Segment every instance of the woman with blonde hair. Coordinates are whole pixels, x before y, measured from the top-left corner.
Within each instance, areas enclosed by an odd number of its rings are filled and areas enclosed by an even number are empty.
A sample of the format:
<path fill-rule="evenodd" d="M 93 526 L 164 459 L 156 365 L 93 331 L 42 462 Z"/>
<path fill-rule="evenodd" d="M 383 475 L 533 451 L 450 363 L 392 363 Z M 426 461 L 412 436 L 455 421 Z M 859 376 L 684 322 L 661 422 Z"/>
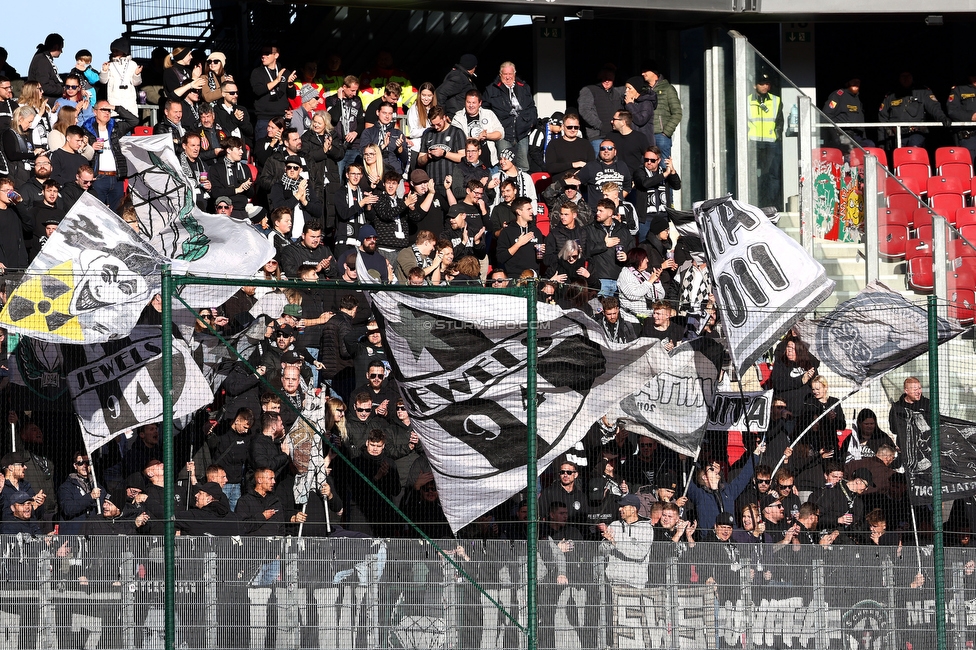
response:
<path fill-rule="evenodd" d="M 38 155 L 44 152 L 44 148 L 32 145 L 30 138 L 30 126 L 36 116 L 35 108 L 28 106 L 20 106 L 13 111 L 10 128 L 4 131 L 0 143 L 8 167 L 6 175 L 14 179 L 17 186 L 30 180 L 33 162 Z"/>
<path fill-rule="evenodd" d="M 234 82 L 234 78 L 226 72 L 226 56 L 221 52 L 212 52 L 208 57 L 206 63 L 206 80 L 201 93 L 202 97 L 206 102 L 211 103 L 222 99 L 221 83 L 226 82 Z"/>
<path fill-rule="evenodd" d="M 41 85 L 35 81 L 28 81 L 23 84 L 20 96 L 17 101 L 19 106 L 33 108 L 35 112 L 30 128 L 30 142 L 36 147 L 47 148 L 48 133 L 51 129 L 51 117 L 50 108 L 42 92 Z"/>
<path fill-rule="evenodd" d="M 362 155 L 363 159 L 362 161 L 364 173 L 366 177 L 365 182 L 364 191 L 379 195 L 383 194 L 383 182 L 384 168 L 381 148 L 376 144 L 370 144 L 365 147 Z"/>

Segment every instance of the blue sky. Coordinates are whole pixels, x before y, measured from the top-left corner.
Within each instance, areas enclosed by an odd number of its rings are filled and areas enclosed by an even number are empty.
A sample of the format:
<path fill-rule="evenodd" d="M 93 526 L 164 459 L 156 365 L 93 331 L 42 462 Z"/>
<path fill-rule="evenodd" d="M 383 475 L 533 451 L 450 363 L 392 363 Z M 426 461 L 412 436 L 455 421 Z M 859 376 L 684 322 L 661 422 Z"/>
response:
<path fill-rule="evenodd" d="M 108 59 L 108 46 L 116 38 L 122 35 L 121 0 L 93 0 L 81 11 L 77 0 L 46 0 L 43 4 L 44 20 L 23 20 L 7 23 L 7 27 L 0 36 L 0 45 L 9 51 L 9 61 L 21 75 L 26 75 L 30 61 L 38 44 L 43 42 L 47 34 L 53 32 L 61 34 L 65 40 L 65 51 L 56 62 L 60 72 L 65 72 L 74 66 L 74 54 L 81 49 L 87 49 L 93 53 L 93 65 L 97 68 Z"/>

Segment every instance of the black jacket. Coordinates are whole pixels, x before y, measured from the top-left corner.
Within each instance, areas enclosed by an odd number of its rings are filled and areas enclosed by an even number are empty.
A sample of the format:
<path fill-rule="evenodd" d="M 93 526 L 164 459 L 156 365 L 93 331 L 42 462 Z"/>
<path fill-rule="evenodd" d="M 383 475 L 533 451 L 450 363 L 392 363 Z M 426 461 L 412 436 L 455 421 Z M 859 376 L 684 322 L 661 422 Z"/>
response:
<path fill-rule="evenodd" d="M 252 71 L 250 78 L 250 83 L 254 98 L 254 109 L 255 117 L 259 120 L 269 120 L 275 117 L 284 116 L 285 111 L 289 108 L 288 100 L 296 97 L 296 90 L 293 84 L 288 83 L 285 77 L 269 91 L 268 85 L 277 75 L 277 71 L 272 71 L 264 66 L 259 66 Z"/>
<path fill-rule="evenodd" d="M 511 144 L 527 136 L 538 118 L 538 113 L 531 89 L 522 79 L 516 77 L 513 88 L 517 100 L 521 108 L 516 115 L 513 115 L 511 98 L 509 89 L 502 83 L 499 75 L 485 91 L 485 104 L 496 114 L 504 129 L 504 137 Z"/>
<path fill-rule="evenodd" d="M 447 73 L 441 85 L 437 87 L 435 92 L 438 105 L 444 106 L 447 116 L 451 117 L 463 108 L 465 93 L 469 90 L 476 89 L 474 81 L 475 77 L 459 64 L 455 64 L 451 71 Z"/>
<path fill-rule="evenodd" d="M 243 535 L 266 537 L 284 535 L 286 524 L 295 513 L 291 511 L 285 511 L 285 507 L 281 500 L 273 490 L 263 497 L 253 489 L 241 496 L 236 506 L 235 513 L 240 522 L 240 530 Z M 264 519 L 264 510 L 277 510 L 269 519 Z"/>
<path fill-rule="evenodd" d="M 224 104 L 221 102 L 215 105 L 214 110 L 216 122 L 228 137 L 236 129 L 240 129 L 242 139 L 248 146 L 253 147 L 254 137 L 254 127 L 251 121 L 248 111 L 245 107 L 237 105 L 233 108 L 242 110 L 244 115 L 243 120 L 238 120 L 233 111 L 229 112 L 224 108 Z"/>
<path fill-rule="evenodd" d="M 262 468 L 268 468 L 274 471 L 278 478 L 291 463 L 290 457 L 281 450 L 281 445 L 262 433 L 254 433 L 251 437 L 248 452 L 248 468 L 253 471 Z"/>

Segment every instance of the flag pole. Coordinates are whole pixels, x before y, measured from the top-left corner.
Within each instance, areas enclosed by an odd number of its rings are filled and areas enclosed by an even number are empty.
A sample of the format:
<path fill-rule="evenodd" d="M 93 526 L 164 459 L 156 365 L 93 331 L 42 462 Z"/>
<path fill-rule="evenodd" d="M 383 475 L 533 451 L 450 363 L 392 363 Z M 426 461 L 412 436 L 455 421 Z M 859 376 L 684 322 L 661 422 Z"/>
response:
<path fill-rule="evenodd" d="M 850 391 L 842 398 L 826 409 L 805 429 L 791 442 L 790 449 L 794 446 L 821 420 L 829 413 L 844 403 L 844 401 L 860 390 L 861 386 L 857 386 Z M 771 475 L 775 475 L 777 470 L 781 467 L 787 456 L 784 454 L 778 462 Z"/>
<path fill-rule="evenodd" d="M 89 473 L 93 486 L 93 490 L 98 488 L 97 480 L 94 465 L 91 460 L 91 454 L 86 440 L 84 441 L 85 451 L 89 459 Z M 76 412 L 75 416 L 82 432 L 85 431 L 81 418 Z M 96 508 L 99 515 L 102 514 L 101 500 L 96 499 Z M 11 422 L 11 429 L 15 426 Z"/>
<path fill-rule="evenodd" d="M 920 551 L 920 540 L 917 527 L 917 521 L 914 506 L 910 506 L 912 524 L 915 541 L 915 547 L 917 559 L 918 570 L 920 574 L 922 570 Z"/>

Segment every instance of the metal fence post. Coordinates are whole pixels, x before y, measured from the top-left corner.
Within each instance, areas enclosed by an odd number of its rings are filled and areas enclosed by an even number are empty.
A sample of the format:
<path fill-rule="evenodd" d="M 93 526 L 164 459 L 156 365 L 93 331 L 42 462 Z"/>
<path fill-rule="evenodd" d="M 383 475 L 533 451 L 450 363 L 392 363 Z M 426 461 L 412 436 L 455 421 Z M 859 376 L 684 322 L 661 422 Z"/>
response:
<path fill-rule="evenodd" d="M 947 220 L 941 215 L 933 212 L 932 217 L 933 236 L 932 241 L 932 249 L 934 292 L 938 299 L 937 306 L 937 315 L 944 319 L 947 315 L 948 293 L 948 285 L 947 281 L 948 271 L 947 266 L 951 263 L 947 254 Z"/>
<path fill-rule="evenodd" d="M 165 643 L 167 650 L 176 650 L 175 576 L 175 525 L 174 516 L 175 478 L 172 415 L 173 411 L 172 338 L 172 306 L 173 286 L 171 265 L 167 264 L 162 267 L 161 283 L 162 309 L 161 345 L 162 349 L 162 437 L 164 472 L 165 566 Z"/>
<path fill-rule="evenodd" d="M 827 628 L 828 617 L 825 596 L 825 568 L 823 559 L 818 559 L 813 561 L 813 598 L 811 606 L 815 613 L 816 623 L 816 648 L 825 648 L 829 647 L 829 634 Z"/>
<path fill-rule="evenodd" d="M 538 520 L 536 487 L 538 482 L 537 459 L 536 419 L 537 413 L 537 379 L 536 375 L 537 363 L 537 289 L 535 280 L 530 280 L 522 290 L 526 301 L 526 319 L 527 323 L 526 338 L 527 359 L 526 364 L 526 394 L 527 460 L 526 476 L 527 482 L 527 600 L 527 622 L 528 650 L 536 650 L 538 618 L 537 605 L 537 562 Z"/>
<path fill-rule="evenodd" d="M 953 646 L 955 650 L 964 650 L 965 648 L 967 621 L 967 613 L 965 601 L 965 584 L 963 574 L 963 569 L 964 565 L 956 560 L 952 565 L 953 602 L 952 615 L 954 638 Z"/>
<path fill-rule="evenodd" d="M 798 150 L 800 181 L 800 224 L 801 244 L 809 254 L 813 255 L 814 210 L 813 160 L 812 162 L 814 125 L 816 116 L 810 98 L 804 95 L 800 95 L 798 105 L 799 109 L 798 114 L 799 130 L 798 135 Z"/>
<path fill-rule="evenodd" d="M 746 38 L 737 32 L 730 31 L 733 41 L 734 99 L 735 103 L 734 110 L 735 120 L 734 129 L 736 189 L 736 199 L 753 203 L 753 193 L 757 187 L 756 167 L 750 168 L 748 131 L 749 117 L 749 100 L 750 90 L 748 80 L 748 43 Z"/>
<path fill-rule="evenodd" d="M 879 250 L 878 209 L 879 202 L 878 171 L 878 164 L 877 157 L 868 152 L 865 156 L 864 169 L 864 200 L 863 204 L 865 231 L 866 283 L 871 283 L 879 278 L 880 255 Z"/>
<path fill-rule="evenodd" d="M 933 554 L 935 591 L 935 610 L 937 645 L 938 650 L 947 650 L 945 611 L 944 543 L 942 511 L 941 451 L 938 343 L 938 316 L 937 312 L 938 298 L 931 294 L 928 298 L 928 340 L 930 409 L 932 481 L 934 544 Z M 938 218 L 942 222 L 942 228 L 934 227 L 934 234 L 941 230 L 944 239 L 945 230 L 944 219 Z"/>

